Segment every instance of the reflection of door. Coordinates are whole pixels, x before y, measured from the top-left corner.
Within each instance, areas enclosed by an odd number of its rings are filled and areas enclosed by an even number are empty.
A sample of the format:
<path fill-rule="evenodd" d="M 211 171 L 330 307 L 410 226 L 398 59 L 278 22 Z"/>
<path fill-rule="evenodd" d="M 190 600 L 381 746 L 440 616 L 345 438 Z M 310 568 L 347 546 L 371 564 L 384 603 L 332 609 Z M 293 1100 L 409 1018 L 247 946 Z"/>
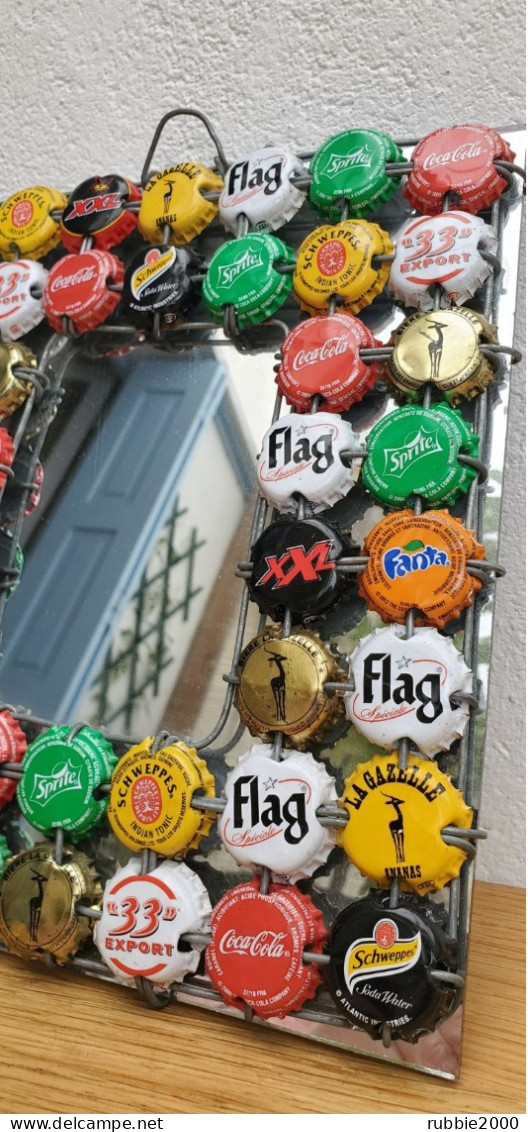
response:
<path fill-rule="evenodd" d="M 127 360 L 127 375 L 81 461 L 75 468 L 48 520 L 33 542 L 20 587 L 7 606 L 4 624 L 4 659 L 0 668 L 0 696 L 6 701 L 28 705 L 35 714 L 58 719 L 68 719 L 110 641 L 114 625 L 147 560 L 152 543 L 175 497 L 179 480 L 205 423 L 214 416 L 225 389 L 225 373 L 207 350 L 175 358 L 147 352 Z"/>

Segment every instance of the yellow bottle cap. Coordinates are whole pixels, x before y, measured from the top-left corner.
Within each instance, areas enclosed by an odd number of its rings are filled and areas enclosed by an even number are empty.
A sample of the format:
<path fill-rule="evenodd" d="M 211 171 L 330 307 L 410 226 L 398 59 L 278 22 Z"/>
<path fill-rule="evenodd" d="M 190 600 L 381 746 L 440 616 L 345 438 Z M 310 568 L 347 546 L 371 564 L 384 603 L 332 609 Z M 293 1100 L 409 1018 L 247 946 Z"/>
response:
<path fill-rule="evenodd" d="M 18 342 L 0 343 L 0 419 L 10 416 L 28 397 L 32 389 L 32 384 L 22 376 L 17 376 L 16 371 L 17 367 L 32 369 L 37 369 L 37 359 L 33 352 Z"/>
<path fill-rule="evenodd" d="M 377 755 L 367 762 L 358 765 L 352 775 L 345 780 L 342 802 L 349 815 L 348 825 L 338 833 L 338 841 L 354 865 L 381 888 L 389 887 L 393 879 L 398 879 L 403 890 L 415 892 L 422 895 L 442 888 L 457 875 L 467 856 L 462 848 L 445 843 L 440 834 L 448 824 L 470 829 L 474 815 L 449 778 L 440 771 L 436 763 L 411 755 L 404 770 L 399 769 L 397 751 L 387 755 Z"/>
<path fill-rule="evenodd" d="M 414 401 L 418 391 L 431 381 L 443 393 L 448 401 L 455 405 L 464 399 L 468 400 L 479 394 L 493 378 L 493 370 L 480 349 L 481 342 L 497 342 L 496 330 L 484 317 L 465 307 L 434 312 L 419 312 L 402 322 L 393 335 L 394 348 L 388 366 L 388 375 L 394 386 Z"/>
<path fill-rule="evenodd" d="M 21 255 L 33 259 L 40 259 L 56 246 L 60 237 L 60 223 L 50 215 L 51 211 L 64 210 L 68 201 L 67 196 L 53 189 L 43 186 L 34 186 L 28 189 L 17 192 L 0 205 L 0 253 L 8 260 L 14 259 L 19 251 Z"/>
<path fill-rule="evenodd" d="M 191 162 L 183 162 L 155 174 L 145 187 L 140 208 L 138 224 L 141 235 L 152 244 L 172 243 L 178 245 L 186 244 L 201 233 L 218 213 L 218 202 L 204 199 L 201 191 L 222 190 L 224 183 L 221 177 L 202 165 Z M 164 239 L 163 233 L 167 225 L 170 229 L 170 240 Z"/>
<path fill-rule="evenodd" d="M 194 750 L 181 741 L 173 742 L 157 751 L 152 751 L 153 737 L 149 736 L 139 744 L 129 749 L 116 766 L 112 778 L 108 810 L 109 822 L 118 839 L 130 849 L 151 849 L 165 857 L 171 857 L 197 847 L 201 838 L 207 835 L 214 820 L 214 814 L 191 807 L 193 793 L 198 790 L 211 797 L 215 795 L 215 782 L 205 763 Z"/>
<path fill-rule="evenodd" d="M 301 308 L 315 315 L 328 311 L 330 298 L 336 294 L 342 299 L 341 308 L 356 314 L 371 303 L 382 291 L 390 275 L 390 262 L 383 262 L 374 267 L 371 259 L 378 255 L 392 253 L 393 247 L 389 235 L 376 224 L 357 219 L 344 221 L 336 225 L 326 225 L 317 229 L 308 236 L 299 249 L 293 280 L 294 293 Z"/>

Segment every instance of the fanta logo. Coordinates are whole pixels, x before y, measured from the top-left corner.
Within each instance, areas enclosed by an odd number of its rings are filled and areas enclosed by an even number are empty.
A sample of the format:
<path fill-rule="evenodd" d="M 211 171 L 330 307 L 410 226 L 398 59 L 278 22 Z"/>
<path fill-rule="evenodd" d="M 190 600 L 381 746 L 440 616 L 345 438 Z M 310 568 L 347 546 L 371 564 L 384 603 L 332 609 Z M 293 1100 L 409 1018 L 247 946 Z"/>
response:
<path fill-rule="evenodd" d="M 75 768 L 69 759 L 63 764 L 59 764 L 50 775 L 34 775 L 33 790 L 29 801 L 44 805 L 50 797 L 68 790 L 79 790 L 83 788 L 80 778 L 80 769 Z"/>
<path fill-rule="evenodd" d="M 329 156 L 327 163 L 322 172 L 329 178 L 333 178 L 340 173 L 346 170 L 358 167 L 370 168 L 373 160 L 373 156 L 368 150 L 365 144 L 359 149 L 353 151 L 347 155 L 343 155 L 332 153 Z"/>
<path fill-rule="evenodd" d="M 404 577 L 413 572 L 427 570 L 434 566 L 444 567 L 450 565 L 450 560 L 447 553 L 429 545 L 425 546 L 420 540 L 414 540 L 402 548 L 392 548 L 383 554 L 383 565 L 385 572 L 390 580 L 400 577 Z"/>
<path fill-rule="evenodd" d="M 147 253 L 147 261 L 143 264 L 134 272 L 131 282 L 131 290 L 134 297 L 139 299 L 144 290 L 152 281 L 165 273 L 173 265 L 176 255 L 176 249 L 173 247 L 163 254 L 158 253 L 155 258 L 152 258 L 152 252 Z"/>
<path fill-rule="evenodd" d="M 400 973 L 413 967 L 418 961 L 421 951 L 421 937 L 419 932 L 410 939 L 399 939 L 397 925 L 391 920 L 381 920 L 376 924 L 372 937 L 358 940 L 347 951 L 344 963 L 344 974 L 349 991 L 353 992 L 361 981 Z"/>
<path fill-rule="evenodd" d="M 227 265 L 221 265 L 218 270 L 218 283 L 221 285 L 230 285 L 233 281 L 252 269 L 264 266 L 261 251 L 255 252 L 249 248 L 240 258 L 231 264 Z"/>
<path fill-rule="evenodd" d="M 417 433 L 401 446 L 397 448 L 385 448 L 385 458 L 384 473 L 389 473 L 395 478 L 401 478 L 404 474 L 408 467 L 418 462 L 421 458 L 442 452 L 442 448 L 438 440 L 438 433 L 429 434 L 420 427 Z"/>

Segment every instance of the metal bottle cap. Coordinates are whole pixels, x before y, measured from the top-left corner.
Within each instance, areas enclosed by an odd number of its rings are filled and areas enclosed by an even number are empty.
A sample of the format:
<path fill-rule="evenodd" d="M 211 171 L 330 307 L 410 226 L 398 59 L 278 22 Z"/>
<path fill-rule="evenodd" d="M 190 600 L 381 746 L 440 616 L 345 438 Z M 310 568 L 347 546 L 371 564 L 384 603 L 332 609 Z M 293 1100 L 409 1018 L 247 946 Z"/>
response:
<path fill-rule="evenodd" d="M 141 193 L 138 187 L 124 177 L 114 174 L 104 176 L 94 176 L 80 183 L 70 195 L 61 219 L 61 240 L 65 248 L 72 253 L 80 250 L 83 240 L 90 236 L 97 248 L 108 249 L 119 243 L 137 227 L 137 213 L 124 207 L 127 203 L 141 200 Z"/>
<path fill-rule="evenodd" d="M 19 343 L 0 343 L 0 420 L 10 416 L 28 397 L 32 389 L 32 384 L 22 376 L 18 377 L 13 370 L 18 366 L 33 369 L 37 369 L 37 359 L 31 350 Z"/>
<path fill-rule="evenodd" d="M 356 314 L 371 303 L 382 291 L 389 277 L 390 267 L 389 262 L 382 262 L 377 268 L 372 265 L 372 258 L 378 255 L 392 253 L 393 247 L 389 235 L 376 224 L 357 219 L 344 221 L 334 226 L 326 225 L 317 229 L 306 238 L 299 250 L 293 279 L 294 295 L 302 309 L 314 314 L 328 311 L 330 298 L 338 294 L 346 311 Z"/>
<path fill-rule="evenodd" d="M 219 216 L 225 228 L 236 235 L 240 216 L 245 216 L 252 230 L 268 232 L 278 229 L 295 215 L 303 205 L 307 193 L 295 185 L 290 178 L 305 176 L 306 171 L 302 161 L 284 147 L 266 146 L 232 163 L 225 175 L 225 184 L 219 200 Z"/>
<path fill-rule="evenodd" d="M 372 348 L 381 344 L 360 320 L 348 314 L 337 313 L 326 317 L 321 316 L 303 321 L 290 331 L 281 348 L 281 363 L 276 379 L 279 390 L 289 403 L 301 411 L 309 411 L 312 397 L 317 394 L 323 398 L 322 408 L 330 407 L 342 412 L 361 399 L 372 389 L 381 373 L 380 363 L 367 364 L 361 359 L 359 351 L 364 348 Z"/>
<path fill-rule="evenodd" d="M 433 286 L 438 283 L 442 288 L 441 307 L 449 307 L 451 303 L 464 304 L 485 282 L 492 271 L 492 266 L 482 258 L 481 251 L 493 254 L 497 251 L 497 240 L 493 229 L 479 217 L 459 211 L 450 211 L 448 215 L 443 214 L 414 218 L 403 227 L 396 240 L 394 261 L 391 266 L 389 290 L 408 307 L 416 307 L 422 310 L 434 310 Z"/>
<path fill-rule="evenodd" d="M 240 758 L 235 769 L 229 772 L 225 786 L 226 806 L 218 822 L 218 831 L 223 843 L 238 864 L 257 870 L 267 867 L 276 879 L 290 884 L 311 875 L 327 858 L 336 841 L 335 834 L 318 821 L 316 813 L 318 806 L 336 802 L 335 783 L 323 766 L 308 753 L 289 752 L 279 763 L 273 759 L 273 749 L 271 745 L 256 744 Z"/>
<path fill-rule="evenodd" d="M 206 888 L 197 875 L 183 863 L 164 861 L 146 875 L 142 872 L 140 858 L 133 858 L 106 882 L 102 902 L 102 916 L 94 925 L 94 941 L 103 959 L 119 982 L 133 985 L 136 977 L 143 977 L 158 985 L 166 986 L 197 970 L 200 954 L 199 947 L 179 945 L 182 934 L 208 931 L 211 906 Z"/>
<path fill-rule="evenodd" d="M 71 728 L 67 726 L 53 727 L 42 733 L 28 746 L 23 765 L 23 776 L 18 785 L 17 798 L 21 812 L 32 827 L 44 833 L 59 827 L 77 837 L 85 834 L 97 824 L 106 811 L 107 798 L 96 797 L 95 793 L 102 784 L 108 782 L 117 758 L 108 740 L 100 733 L 85 725 L 70 738 Z"/>
<path fill-rule="evenodd" d="M 0 764 L 5 762 L 21 764 L 27 747 L 26 737 L 18 722 L 7 709 L 0 712 Z M 12 800 L 16 791 L 16 780 L 0 777 L 0 809 Z"/>
<path fill-rule="evenodd" d="M 54 859 L 55 847 L 53 843 L 44 841 L 12 858 L 8 864 L 0 883 L 0 936 L 9 951 L 25 959 L 39 959 L 44 954 L 52 954 L 59 964 L 67 962 L 78 950 L 91 933 L 90 917 L 76 913 L 76 905 L 80 902 L 92 905 L 100 898 L 101 892 L 93 865 L 85 854 L 66 845 L 60 866 Z"/>
<path fill-rule="evenodd" d="M 496 342 L 496 328 L 490 325 L 482 316 L 467 308 L 460 307 L 439 312 L 424 313 L 418 312 L 402 322 L 393 335 L 394 348 L 388 366 L 388 376 L 395 386 L 412 400 L 416 400 L 416 392 L 430 381 L 444 393 L 447 400 L 454 405 L 465 399 L 471 399 L 484 389 L 493 377 L 493 371 L 480 349 L 481 342 Z"/>
<path fill-rule="evenodd" d="M 328 988 L 334 1000 L 351 1025 L 367 1032 L 375 1039 L 381 1039 L 383 1024 L 388 1025 L 393 1038 L 415 1043 L 423 1034 L 433 1032 L 440 1022 L 454 1010 L 460 994 L 451 987 L 433 980 L 430 974 L 435 970 L 454 966 L 453 946 L 444 932 L 447 916 L 445 909 L 427 898 L 401 897 L 397 908 L 389 908 L 389 895 L 371 892 L 368 897 L 354 902 L 341 912 L 331 928 L 327 948 L 331 960 L 325 971 Z"/>
<path fill-rule="evenodd" d="M 404 626 L 392 625 L 375 631 L 361 641 L 350 658 L 350 674 L 355 686 L 355 691 L 344 696 L 347 717 L 370 743 L 393 750 L 401 739 L 407 738 L 427 757 L 449 749 L 453 742 L 462 736 L 469 717 L 469 705 L 465 702 L 450 701 L 456 693 L 471 694 L 473 686 L 473 674 L 449 637 L 442 636 L 433 628 L 417 628 L 411 637 L 406 639 Z"/>
<path fill-rule="evenodd" d="M 345 462 L 340 453 L 359 447 L 359 438 L 347 421 L 332 413 L 317 412 L 308 416 L 292 413 L 277 420 L 266 432 L 257 466 L 257 476 L 260 493 L 282 514 L 296 514 L 298 492 L 311 504 L 314 513 L 325 510 L 347 494 L 358 480 L 361 461 L 357 458 Z"/>
<path fill-rule="evenodd" d="M 9 847 L 5 836 L 0 835 L 0 879 L 4 874 L 7 863 L 14 855 Z"/>
<path fill-rule="evenodd" d="M 403 624 L 408 610 L 415 609 L 422 611 L 416 623 L 433 625 L 440 629 L 449 621 L 458 617 L 464 608 L 470 604 L 482 585 L 481 581 L 467 572 L 467 559 L 484 558 L 484 547 L 476 541 L 474 532 L 465 529 L 460 519 L 453 517 L 446 511 L 428 511 L 417 516 L 409 509 L 384 517 L 370 532 L 365 541 L 365 553 L 370 556 L 368 565 L 359 577 L 359 591 L 369 608 L 377 612 L 385 620 Z"/>
<path fill-rule="evenodd" d="M 342 698 L 325 691 L 324 683 L 345 680 L 345 675 L 327 646 L 314 634 L 304 630 L 296 630 L 287 638 L 280 638 L 280 626 L 272 627 L 249 643 L 241 655 L 237 670 L 240 680 L 235 693 L 235 705 L 251 734 L 256 735 L 265 740 L 271 740 L 275 731 L 282 731 L 286 737 L 286 744 L 302 750 L 306 748 L 311 739 L 320 739 L 344 713 Z"/>
<path fill-rule="evenodd" d="M 192 285 L 190 276 L 193 260 L 187 248 L 163 244 L 155 248 L 145 248 L 133 258 L 125 273 L 123 295 L 123 309 L 134 324 L 142 326 L 150 322 L 154 313 L 159 312 L 164 316 L 169 314 L 171 323 L 175 321 L 174 316 L 178 314 L 182 315 L 190 308 Z"/>
<path fill-rule="evenodd" d="M 395 410 L 376 424 L 367 436 L 368 456 L 362 467 L 362 479 L 369 491 L 385 505 L 401 506 L 413 495 L 419 495 L 431 505 L 452 504 L 459 495 L 466 492 L 477 474 L 476 469 L 459 462 L 459 452 L 478 457 L 480 441 L 460 412 L 441 402 L 428 409 L 411 405 Z"/>
<path fill-rule="evenodd" d="M 59 260 L 50 270 L 43 298 L 45 314 L 51 326 L 60 333 L 63 328 L 62 318 L 71 319 L 77 332 L 82 333 L 94 329 L 108 318 L 119 302 L 120 292 L 108 290 L 108 283 L 122 284 L 124 277 L 124 265 L 118 258 L 109 252 L 95 249 L 84 253 L 68 255 Z"/>
<path fill-rule="evenodd" d="M 366 876 L 383 888 L 389 888 L 393 879 L 398 879 L 403 890 L 416 892 L 420 896 L 440 889 L 456 877 L 467 857 L 463 849 L 443 842 L 441 831 L 447 825 L 471 828 L 473 813 L 451 781 L 433 762 L 428 762 L 413 754 L 409 756 L 406 769 L 399 769 L 397 751 L 387 755 L 376 755 L 366 763 L 361 763 L 345 781 L 342 802 L 350 817 L 347 826 L 339 831 L 338 840 L 351 862 Z"/>
<path fill-rule="evenodd" d="M 200 790 L 207 796 L 215 796 L 215 782 L 206 765 L 194 749 L 179 740 L 152 752 L 153 736 L 149 736 L 141 743 L 131 747 L 119 761 L 113 773 L 108 810 L 108 820 L 117 838 L 130 849 L 149 848 L 164 856 L 173 856 L 197 847 L 201 839 L 209 833 L 215 816 L 208 811 L 202 811 L 191 806 L 193 793 Z"/>
<path fill-rule="evenodd" d="M 206 970 L 214 986 L 228 1005 L 243 1009 L 246 1004 L 261 1018 L 283 1018 L 313 996 L 322 979 L 318 964 L 303 962 L 303 950 L 320 951 L 326 935 L 322 915 L 307 895 L 301 894 L 294 886 L 271 885 L 267 895 L 259 893 L 259 881 L 255 880 L 237 887 L 226 893 L 213 910 L 211 927 L 212 941 L 206 950 Z"/>
<path fill-rule="evenodd" d="M 34 464 L 34 452 L 28 444 L 21 443 L 12 462 L 12 468 L 13 476 L 9 478 L 5 486 L 2 501 L 2 514 L 5 522 L 10 523 L 15 522 L 20 508 L 25 498 L 25 516 L 33 513 L 39 503 L 44 477 L 43 465 L 38 460 L 35 466 L 32 484 L 29 477 Z M 5 429 L 0 429 L 0 463 L 8 463 L 4 457 L 2 433 L 7 433 Z M 27 486 L 30 482 L 31 489 L 27 495 Z M 0 472 L 0 487 L 2 480 L 2 476 Z"/>
<path fill-rule="evenodd" d="M 0 263 L 0 337 L 5 341 L 15 340 L 27 333 L 40 323 L 44 316 L 42 296 L 48 277 L 48 271 L 37 261 L 19 259 L 15 262 Z"/>
<path fill-rule="evenodd" d="M 292 278 L 290 274 L 281 274 L 275 269 L 276 265 L 294 263 L 294 251 L 276 237 L 261 232 L 226 242 L 220 246 L 211 259 L 203 284 L 203 301 L 215 320 L 222 323 L 224 316 L 224 307 L 231 304 L 235 307 L 239 326 L 243 329 L 271 318 L 287 299 L 292 289 Z"/>
<path fill-rule="evenodd" d="M 441 213 L 445 194 L 451 192 L 458 198 L 453 207 L 459 207 L 473 213 L 482 211 L 507 188 L 507 182 L 494 165 L 494 159 L 513 160 L 515 155 L 503 138 L 493 129 L 481 125 L 466 124 L 451 128 L 439 128 L 420 140 L 412 155 L 413 168 L 403 189 L 403 194 L 415 209 L 427 213 Z"/>
<path fill-rule="evenodd" d="M 15 259 L 18 253 L 31 259 L 41 259 L 56 246 L 60 238 L 60 225 L 51 215 L 52 211 L 62 211 L 67 203 L 67 196 L 53 189 L 43 186 L 35 186 L 15 193 L 0 205 L 0 254 L 9 261 Z"/>
<path fill-rule="evenodd" d="M 300 618 L 320 614 L 335 604 L 350 585 L 351 576 L 337 571 L 336 565 L 340 555 L 352 553 L 352 547 L 338 529 L 319 519 L 313 518 L 298 520 L 292 518 L 279 520 L 267 527 L 251 549 L 253 572 L 248 584 L 251 597 L 263 612 L 268 612 L 277 622 L 283 618 L 284 610 L 288 610 Z"/>
<path fill-rule="evenodd" d="M 330 137 L 316 152 L 310 166 L 311 179 L 310 194 L 311 203 L 334 222 L 340 220 L 343 199 L 348 202 L 350 216 L 363 217 L 392 196 L 398 188 L 399 178 L 388 178 L 385 163 L 403 161 L 403 152 L 388 135 L 377 131 L 353 129 Z"/>
<path fill-rule="evenodd" d="M 190 162 L 181 162 L 153 175 L 144 189 L 138 219 L 140 233 L 149 243 L 157 245 L 163 243 L 163 231 L 168 226 L 171 231 L 170 243 L 178 245 L 186 244 L 199 235 L 214 219 L 218 211 L 216 202 L 204 199 L 203 193 L 223 189 L 223 180 L 211 170 L 198 163 Z"/>

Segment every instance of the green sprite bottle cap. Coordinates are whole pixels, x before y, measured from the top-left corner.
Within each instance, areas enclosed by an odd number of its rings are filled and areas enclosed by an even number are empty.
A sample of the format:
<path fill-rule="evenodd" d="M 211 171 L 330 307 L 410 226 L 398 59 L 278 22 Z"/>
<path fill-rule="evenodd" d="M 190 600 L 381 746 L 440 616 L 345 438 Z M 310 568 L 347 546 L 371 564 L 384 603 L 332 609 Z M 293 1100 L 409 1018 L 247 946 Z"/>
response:
<path fill-rule="evenodd" d="M 69 739 L 72 729 L 68 726 L 56 726 L 43 733 L 29 745 L 23 763 L 23 776 L 17 788 L 17 798 L 22 814 L 34 828 L 45 834 L 58 826 L 79 838 L 96 825 L 106 811 L 107 799 L 94 796 L 94 791 L 110 778 L 117 759 L 112 747 L 102 734 L 85 725 Z"/>
<path fill-rule="evenodd" d="M 294 251 L 276 237 L 263 233 L 255 233 L 227 242 L 219 248 L 210 262 L 203 285 L 203 300 L 215 320 L 222 323 L 225 305 L 235 305 L 238 323 L 241 329 L 258 324 L 273 316 L 286 300 L 292 289 L 292 275 L 279 273 L 275 268 L 276 264 L 294 264 L 295 258 Z"/>
<path fill-rule="evenodd" d="M 343 200 L 348 201 L 350 217 L 364 217 L 393 195 L 398 187 L 400 178 L 387 177 L 386 163 L 404 160 L 402 151 L 388 135 L 372 130 L 347 130 L 328 139 L 315 153 L 310 168 L 312 180 L 310 188 L 310 200 L 315 207 L 334 222 L 340 220 Z"/>
<path fill-rule="evenodd" d="M 462 452 L 471 456 L 479 456 L 479 438 L 473 431 L 460 412 L 441 402 L 429 409 L 411 405 L 395 410 L 376 424 L 367 437 L 368 454 L 362 469 L 363 482 L 370 492 L 384 504 L 398 507 L 406 503 L 412 494 L 420 495 L 430 506 L 450 505 L 461 494 L 467 491 L 477 472 L 473 467 L 460 463 L 458 455 Z"/>

